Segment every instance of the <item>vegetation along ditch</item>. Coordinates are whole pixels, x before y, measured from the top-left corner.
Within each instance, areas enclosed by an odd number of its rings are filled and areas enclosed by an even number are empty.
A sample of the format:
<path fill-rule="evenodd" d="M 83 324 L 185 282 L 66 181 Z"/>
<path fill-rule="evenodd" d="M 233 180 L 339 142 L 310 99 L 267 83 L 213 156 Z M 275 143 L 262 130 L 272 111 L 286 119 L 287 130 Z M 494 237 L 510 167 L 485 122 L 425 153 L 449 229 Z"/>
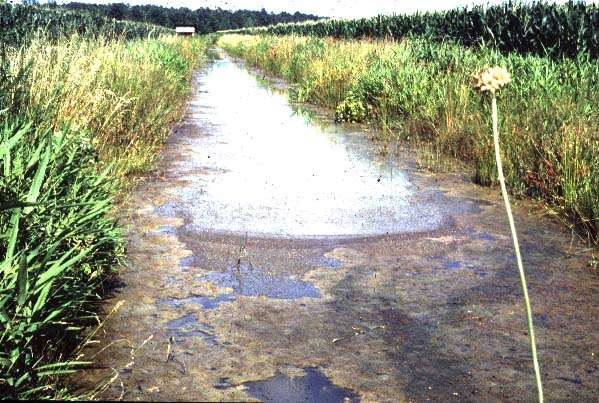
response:
<path fill-rule="evenodd" d="M 87 364 L 76 360 L 75 351 L 86 342 L 82 335 L 82 328 L 97 321 L 92 305 L 100 298 L 105 280 L 112 275 L 124 252 L 123 234 L 114 218 L 114 197 L 128 185 L 131 175 L 148 168 L 168 133 L 169 125 L 179 118 L 190 87 L 191 71 L 205 62 L 210 40 L 207 36 L 190 40 L 173 37 L 169 29 L 136 23 L 112 21 L 87 15 L 5 4 L 0 4 L 0 173 L 0 395 L 4 398 L 64 398 L 70 392 L 57 384 L 61 376 Z"/>
<path fill-rule="evenodd" d="M 383 127 L 386 139 L 414 140 L 428 144 L 434 155 L 445 154 L 465 161 L 473 167 L 472 177 L 478 184 L 491 185 L 497 183 L 497 171 L 493 155 L 489 106 L 472 87 L 472 75 L 486 67 L 498 65 L 507 68 L 513 78 L 509 88 L 501 93 L 499 98 L 506 181 L 514 194 L 530 196 L 546 201 L 551 208 L 550 214 L 569 218 L 568 224 L 596 242 L 599 218 L 599 126 L 596 107 L 599 97 L 596 84 L 599 80 L 599 63 L 581 53 L 579 57 L 558 59 L 515 53 L 504 54 L 488 46 L 468 48 L 449 41 L 442 42 L 420 37 L 406 37 L 398 41 L 375 39 L 353 40 L 292 35 L 276 36 L 268 34 L 252 35 L 227 34 L 220 38 L 219 45 L 269 74 L 280 76 L 294 84 L 292 95 L 297 101 L 310 102 L 334 109 L 338 121 L 368 122 Z"/>

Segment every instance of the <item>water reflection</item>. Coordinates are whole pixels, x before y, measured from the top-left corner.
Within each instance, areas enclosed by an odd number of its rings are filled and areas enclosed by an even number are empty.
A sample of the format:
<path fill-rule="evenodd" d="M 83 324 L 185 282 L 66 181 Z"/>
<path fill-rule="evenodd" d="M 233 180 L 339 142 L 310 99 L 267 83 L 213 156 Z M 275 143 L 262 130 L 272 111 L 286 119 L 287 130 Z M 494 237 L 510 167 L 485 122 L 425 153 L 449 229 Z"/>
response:
<path fill-rule="evenodd" d="M 344 133 L 344 127 L 331 124 L 319 128 L 303 113 L 298 113 L 288 104 L 286 95 L 267 90 L 248 72 L 226 58 L 215 63 L 200 79 L 199 90 L 191 104 L 194 118 L 200 128 L 208 126 L 210 135 L 191 140 L 190 147 L 198 151 L 192 161 L 183 162 L 199 171 L 223 172 L 218 175 L 199 175 L 194 185 L 181 191 L 186 211 L 191 213 L 192 229 L 197 231 L 208 230 L 234 233 L 298 237 L 368 235 L 433 229 L 442 223 L 443 216 L 433 204 L 412 199 L 413 187 L 404 174 L 385 162 L 374 162 L 366 146 L 356 150 L 356 139 L 364 137 L 359 133 Z"/>

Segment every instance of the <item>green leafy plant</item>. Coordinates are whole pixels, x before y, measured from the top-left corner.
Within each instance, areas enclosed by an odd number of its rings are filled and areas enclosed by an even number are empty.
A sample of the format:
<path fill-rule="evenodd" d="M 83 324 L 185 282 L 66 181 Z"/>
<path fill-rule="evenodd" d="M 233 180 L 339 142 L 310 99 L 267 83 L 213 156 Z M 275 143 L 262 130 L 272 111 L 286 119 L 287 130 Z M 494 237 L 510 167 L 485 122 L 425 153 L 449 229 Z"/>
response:
<path fill-rule="evenodd" d="M 336 107 L 335 112 L 335 120 L 338 122 L 344 121 L 347 122 L 364 122 L 368 118 L 367 107 L 361 99 L 352 92 L 350 91 L 345 99 Z"/>

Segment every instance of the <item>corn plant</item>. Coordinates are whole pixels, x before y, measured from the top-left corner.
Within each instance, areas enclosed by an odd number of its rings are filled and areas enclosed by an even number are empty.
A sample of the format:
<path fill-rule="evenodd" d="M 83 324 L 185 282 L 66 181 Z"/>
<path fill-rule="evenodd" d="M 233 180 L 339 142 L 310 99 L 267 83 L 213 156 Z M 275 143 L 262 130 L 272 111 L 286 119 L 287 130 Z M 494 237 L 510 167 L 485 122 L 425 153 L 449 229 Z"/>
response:
<path fill-rule="evenodd" d="M 466 46 L 485 44 L 501 51 L 527 54 L 548 55 L 557 59 L 564 57 L 576 58 L 581 53 L 593 59 L 599 57 L 599 7 L 593 4 L 569 2 L 562 5 L 552 3 L 538 2 L 528 4 L 509 1 L 502 5 L 490 7 L 457 8 L 449 11 L 406 15 L 381 16 L 351 20 L 322 20 L 314 22 L 280 24 L 268 27 L 236 30 L 231 32 L 254 33 L 265 33 L 281 35 L 295 34 L 307 36 L 330 37 L 350 39 L 363 38 L 387 38 L 399 40 L 407 36 L 420 36 L 439 41 L 451 40 Z"/>

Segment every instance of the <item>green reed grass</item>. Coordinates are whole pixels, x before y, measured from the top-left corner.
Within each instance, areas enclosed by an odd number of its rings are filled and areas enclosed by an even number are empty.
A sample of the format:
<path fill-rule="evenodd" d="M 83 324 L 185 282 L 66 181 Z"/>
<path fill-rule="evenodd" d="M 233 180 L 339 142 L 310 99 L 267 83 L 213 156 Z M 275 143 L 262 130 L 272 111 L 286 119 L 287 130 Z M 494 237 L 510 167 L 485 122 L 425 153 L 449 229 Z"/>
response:
<path fill-rule="evenodd" d="M 52 392 L 38 389 L 51 377 L 70 372 L 82 363 L 65 361 L 67 344 L 62 343 L 76 337 L 84 316 L 88 315 L 83 305 L 97 299 L 98 289 L 109 270 L 116 265 L 123 251 L 122 236 L 114 220 L 107 218 L 117 186 L 115 181 L 108 178 L 107 172 L 97 171 L 97 158 L 94 151 L 89 145 L 88 133 L 75 132 L 66 127 L 60 131 L 38 130 L 30 123 L 25 123 L 16 118 L 6 119 L 0 130 L 0 160 L 3 172 L 0 178 L 3 210 L 0 214 L 0 233 L 4 234 L 0 247 L 1 262 L 0 293 L 0 389 L 4 397 L 21 398 L 39 397 Z"/>
<path fill-rule="evenodd" d="M 204 52 L 207 46 L 201 41 L 189 41 L 173 38 L 153 39 L 105 43 L 101 40 L 89 40 L 76 35 L 50 45 L 43 39 L 34 40 L 28 48 L 13 58 L 13 70 L 18 71 L 27 65 L 31 65 L 28 85 L 31 92 L 30 101 L 25 108 L 25 113 L 44 114 L 44 123 L 56 127 L 67 121 L 74 127 L 90 129 L 93 134 L 91 141 L 104 160 L 115 160 L 116 169 L 124 174 L 146 169 L 151 163 L 158 149 L 168 133 L 170 123 L 178 119 L 181 113 L 182 101 L 190 89 L 189 82 L 191 71 L 205 60 Z"/>
<path fill-rule="evenodd" d="M 581 55 L 576 59 L 555 60 L 538 56 L 506 55 L 485 47 L 468 49 L 452 43 L 438 43 L 427 39 L 411 38 L 396 42 L 363 40 L 350 41 L 310 37 L 224 35 L 218 42 L 224 49 L 271 74 L 282 76 L 293 84 L 291 94 L 298 101 L 312 102 L 335 109 L 337 120 L 369 121 L 386 129 L 397 138 L 424 141 L 443 154 L 460 159 L 473 166 L 473 179 L 482 185 L 497 184 L 497 170 L 493 156 L 493 143 L 487 134 L 491 129 L 487 117 L 490 112 L 490 105 L 482 101 L 470 84 L 471 73 L 490 65 L 505 65 L 519 80 L 510 89 L 510 99 L 503 107 L 502 117 L 505 178 L 514 195 L 525 195 L 545 200 L 558 215 L 569 218 L 571 225 L 596 241 L 599 225 L 599 119 L 595 105 L 599 104 L 599 63 Z"/>
<path fill-rule="evenodd" d="M 171 37 L 129 41 L 94 39 L 75 35 L 49 42 L 39 35 L 27 47 L 0 47 L 0 271 L 0 397 L 21 399 L 69 397 L 69 389 L 59 385 L 60 377 L 76 371 L 89 363 L 77 361 L 73 354 L 78 344 L 86 342 L 81 333 L 85 326 L 97 321 L 91 305 L 100 299 L 105 279 L 113 274 L 124 253 L 123 233 L 114 218 L 114 198 L 127 184 L 127 175 L 148 168 L 168 133 L 169 125 L 179 117 L 187 95 L 192 70 L 205 61 L 210 40 L 201 38 L 190 40 Z"/>

